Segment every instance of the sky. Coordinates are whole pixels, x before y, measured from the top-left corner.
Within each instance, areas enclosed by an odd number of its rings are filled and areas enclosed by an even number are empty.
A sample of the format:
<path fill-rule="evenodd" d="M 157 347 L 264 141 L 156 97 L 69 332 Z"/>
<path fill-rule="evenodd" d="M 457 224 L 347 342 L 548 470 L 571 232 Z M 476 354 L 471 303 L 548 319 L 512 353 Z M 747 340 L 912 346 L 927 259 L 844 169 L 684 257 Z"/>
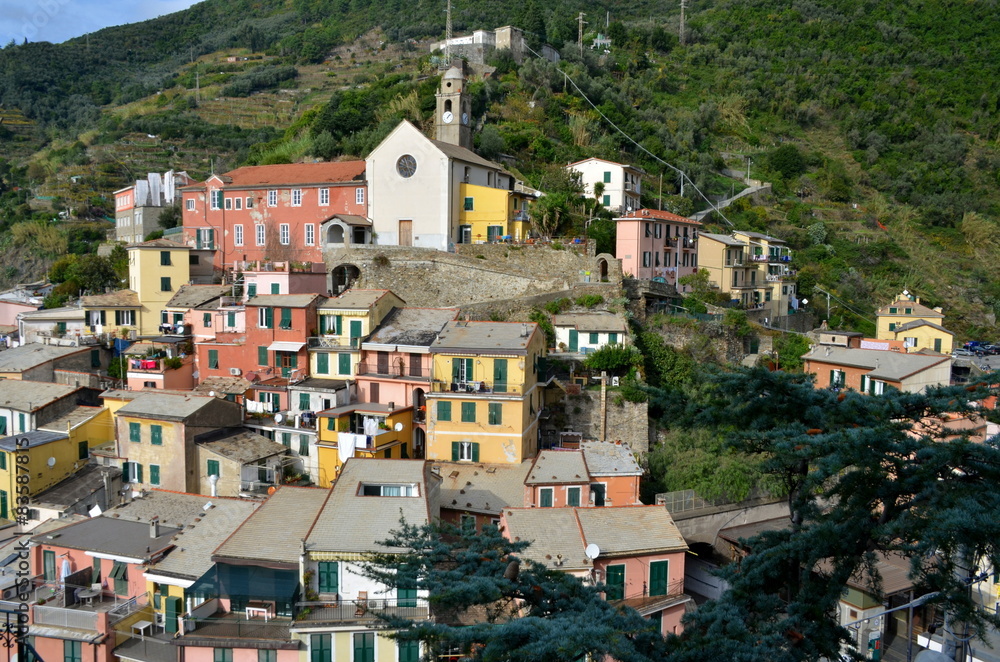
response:
<path fill-rule="evenodd" d="M 47 41 L 57 43 L 110 26 L 138 22 L 184 9 L 194 4 L 197 0 L 0 0 L 0 46 L 7 45 L 12 39 L 21 44 L 26 37 L 30 42 Z"/>

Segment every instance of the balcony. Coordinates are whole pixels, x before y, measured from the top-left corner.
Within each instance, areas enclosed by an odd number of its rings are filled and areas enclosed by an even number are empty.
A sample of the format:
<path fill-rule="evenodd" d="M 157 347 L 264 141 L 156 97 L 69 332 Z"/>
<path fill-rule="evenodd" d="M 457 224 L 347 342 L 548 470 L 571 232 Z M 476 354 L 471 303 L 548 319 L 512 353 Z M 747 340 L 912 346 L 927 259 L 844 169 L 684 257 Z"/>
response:
<path fill-rule="evenodd" d="M 282 272 L 305 273 L 324 273 L 326 267 L 321 263 L 286 261 L 270 261 L 266 260 L 252 261 L 235 261 L 234 268 L 239 271 L 248 272 Z"/>
<path fill-rule="evenodd" d="M 325 349 L 360 349 L 361 337 L 350 337 L 325 335 L 323 336 L 308 337 L 307 342 L 307 348 L 310 350 Z"/>
<path fill-rule="evenodd" d="M 242 297 L 228 296 L 221 296 L 219 302 L 219 308 L 234 308 L 243 307 Z"/>
<path fill-rule="evenodd" d="M 521 210 L 516 212 L 512 215 L 510 220 L 513 222 L 526 222 L 530 221 L 530 216 L 525 210 Z"/>
<path fill-rule="evenodd" d="M 361 362 L 357 365 L 357 375 L 379 376 L 396 379 L 422 381 L 424 382 L 429 381 L 430 374 L 430 370 L 419 365 L 415 366 L 409 365 L 400 365 L 398 361 L 380 365 L 377 360 Z"/>
<path fill-rule="evenodd" d="M 399 600 L 395 599 L 357 599 L 322 603 L 318 602 L 298 602 L 299 614 L 296 620 L 296 625 L 307 626 L 322 623 L 369 623 L 384 618 L 403 618 L 415 621 L 424 621 L 431 620 L 428 601 L 421 599 Z"/>
<path fill-rule="evenodd" d="M 445 392 L 460 393 L 472 395 L 498 394 L 503 395 L 521 395 L 522 389 L 519 385 L 507 383 L 496 383 L 484 381 L 472 381 L 468 382 L 462 381 L 457 382 L 437 380 L 433 380 L 431 391 L 441 393 Z"/>
<path fill-rule="evenodd" d="M 33 610 L 33 624 L 75 629 L 98 632 L 99 615 L 96 611 L 86 611 L 79 608 L 66 608 L 43 605 L 34 605 Z"/>
<path fill-rule="evenodd" d="M 185 639 L 244 639 L 267 640 L 289 640 L 292 619 L 285 617 L 274 617 L 267 620 L 263 618 L 246 618 L 245 613 L 231 612 L 205 618 L 187 616 L 183 618 L 183 635 L 181 642 Z"/>
<path fill-rule="evenodd" d="M 797 274 L 797 270 L 789 270 L 782 273 L 776 274 L 767 274 L 766 277 L 767 282 L 779 282 L 785 280 L 790 280 L 795 278 Z"/>
<path fill-rule="evenodd" d="M 750 256 L 751 261 L 757 263 L 766 263 L 771 260 L 771 256 L 767 255 L 759 254 L 754 255 Z"/>
<path fill-rule="evenodd" d="M 787 254 L 768 254 L 768 261 L 772 263 L 787 263 L 791 262 L 791 255 Z"/>

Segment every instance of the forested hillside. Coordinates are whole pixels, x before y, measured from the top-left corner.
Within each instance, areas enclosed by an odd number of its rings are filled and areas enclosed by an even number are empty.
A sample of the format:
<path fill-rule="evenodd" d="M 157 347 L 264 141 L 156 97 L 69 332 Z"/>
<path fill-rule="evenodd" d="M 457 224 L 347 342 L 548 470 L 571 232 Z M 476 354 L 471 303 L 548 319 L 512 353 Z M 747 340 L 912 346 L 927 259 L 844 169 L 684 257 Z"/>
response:
<path fill-rule="evenodd" d="M 489 158 L 504 158 L 527 182 L 548 192 L 535 217 L 558 232 L 581 232 L 585 219 L 603 214 L 595 200 L 582 200 L 559 170 L 567 162 L 593 155 L 642 165 L 648 172 L 644 203 L 651 206 L 662 206 L 684 213 L 708 206 L 690 184 L 681 199 L 677 167 L 706 195 L 723 197 L 742 185 L 720 172 L 750 168 L 752 178 L 773 182 L 774 197 L 761 207 L 744 202 L 724 212 L 728 222 L 781 236 L 794 248 L 801 293 L 817 302 L 818 286 L 832 293 L 831 324 L 870 331 L 871 313 L 878 304 L 907 286 L 948 313 L 948 324 L 965 335 L 990 333 L 1000 307 L 1000 265 L 997 261 L 1000 103 L 992 35 L 1000 33 L 994 2 L 958 3 L 928 0 L 900 4 L 881 0 L 772 0 L 690 1 L 683 44 L 679 38 L 679 3 L 665 0 L 623 3 L 454 1 L 455 33 L 512 24 L 525 28 L 534 46 L 545 40 L 562 50 L 558 66 L 535 58 L 519 66 L 503 55 L 494 59 L 495 76 L 472 83 L 478 149 Z M 10 44 L 0 52 L 0 110 L 22 120 L 0 124 L 0 152 L 14 162 L 0 181 L 0 227 L 39 218 L 39 203 L 25 189 L 67 202 L 59 184 L 71 170 L 90 182 L 87 198 L 68 205 L 77 214 L 147 167 L 175 167 L 201 177 L 214 167 L 364 155 L 403 117 L 420 124 L 429 118 L 439 71 L 427 52 L 426 40 L 443 36 L 445 18 L 443 1 L 290 0 L 208 0 L 188 10 L 140 24 L 111 28 L 61 44 Z M 612 36 L 609 54 L 588 48 L 598 30 Z M 585 49 L 575 44 L 579 11 L 587 12 Z M 715 217 L 711 228 L 725 231 L 727 220 Z"/>

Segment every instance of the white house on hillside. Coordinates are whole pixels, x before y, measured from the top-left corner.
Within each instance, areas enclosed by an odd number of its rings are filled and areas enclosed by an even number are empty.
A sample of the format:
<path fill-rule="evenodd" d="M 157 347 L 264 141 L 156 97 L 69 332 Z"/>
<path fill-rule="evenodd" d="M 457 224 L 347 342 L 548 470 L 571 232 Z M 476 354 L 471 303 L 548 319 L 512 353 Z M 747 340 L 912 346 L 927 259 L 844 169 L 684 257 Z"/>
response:
<path fill-rule="evenodd" d="M 600 184 L 604 187 L 600 199 L 604 207 L 618 213 L 625 214 L 640 209 L 641 187 L 641 179 L 646 174 L 644 170 L 636 166 L 622 164 L 597 158 L 590 158 L 567 165 L 566 169 L 579 174 L 586 196 L 594 198 L 596 185 Z"/>

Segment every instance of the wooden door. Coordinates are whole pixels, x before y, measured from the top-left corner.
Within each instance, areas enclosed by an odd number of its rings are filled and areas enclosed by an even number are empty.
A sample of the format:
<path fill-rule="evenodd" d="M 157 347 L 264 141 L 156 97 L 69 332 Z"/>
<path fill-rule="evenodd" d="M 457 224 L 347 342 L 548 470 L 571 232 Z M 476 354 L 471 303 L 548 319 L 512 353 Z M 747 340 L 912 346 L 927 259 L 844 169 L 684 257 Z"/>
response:
<path fill-rule="evenodd" d="M 413 237 L 412 232 L 412 220 L 399 220 L 399 239 L 398 244 L 401 246 L 412 246 Z"/>

